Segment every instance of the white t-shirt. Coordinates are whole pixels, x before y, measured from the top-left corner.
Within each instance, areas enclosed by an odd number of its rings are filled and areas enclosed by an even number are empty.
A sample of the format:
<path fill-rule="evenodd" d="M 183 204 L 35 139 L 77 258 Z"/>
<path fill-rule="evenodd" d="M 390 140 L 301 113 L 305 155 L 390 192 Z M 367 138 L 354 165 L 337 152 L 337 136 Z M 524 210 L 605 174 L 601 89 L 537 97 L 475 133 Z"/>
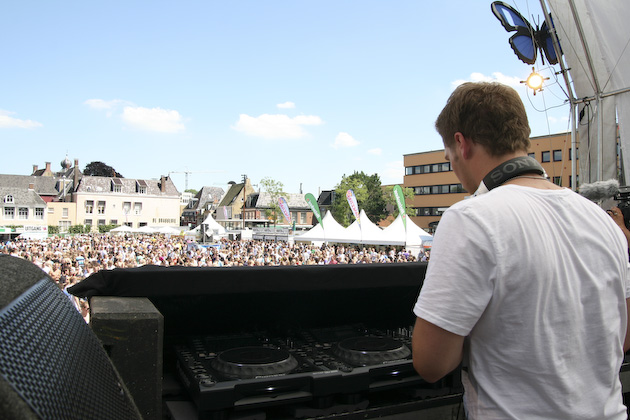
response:
<path fill-rule="evenodd" d="M 464 368 L 465 403 L 469 419 L 626 419 L 618 374 L 623 358 L 623 344 L 626 328 L 626 297 L 630 296 L 628 281 L 628 245 L 622 231 L 601 208 L 570 190 L 543 190 L 514 185 L 505 185 L 477 197 L 457 203 L 444 213 L 434 238 L 431 256 L 423 287 L 414 309 L 415 315 L 451 332 L 466 337 Z"/>

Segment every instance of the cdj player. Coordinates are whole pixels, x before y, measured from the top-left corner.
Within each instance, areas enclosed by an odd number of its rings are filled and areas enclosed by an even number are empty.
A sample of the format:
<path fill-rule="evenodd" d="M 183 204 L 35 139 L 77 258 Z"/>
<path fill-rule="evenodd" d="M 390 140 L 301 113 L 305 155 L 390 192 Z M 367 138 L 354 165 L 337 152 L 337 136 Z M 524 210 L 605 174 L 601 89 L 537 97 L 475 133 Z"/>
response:
<path fill-rule="evenodd" d="M 196 405 L 199 412 L 216 412 L 222 410 L 246 410 L 285 404 L 306 403 L 319 407 L 341 401 L 346 405 L 354 403 L 359 404 L 369 399 L 369 395 L 387 390 L 418 385 L 430 386 L 416 373 L 412 365 L 410 328 L 400 328 L 393 331 L 366 328 L 361 325 L 352 325 L 290 332 L 282 335 L 265 332 L 191 337 L 184 343 L 176 346 L 177 364 L 176 369 L 181 381 Z"/>

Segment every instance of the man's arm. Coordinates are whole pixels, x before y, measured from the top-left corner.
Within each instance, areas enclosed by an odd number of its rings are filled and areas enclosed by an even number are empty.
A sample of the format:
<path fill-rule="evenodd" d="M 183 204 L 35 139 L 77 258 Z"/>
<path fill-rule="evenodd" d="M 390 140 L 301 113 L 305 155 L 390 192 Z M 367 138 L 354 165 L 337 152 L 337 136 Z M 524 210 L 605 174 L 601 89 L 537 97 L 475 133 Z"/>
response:
<path fill-rule="evenodd" d="M 431 383 L 437 381 L 456 368 L 462 360 L 464 337 L 445 330 L 421 318 L 417 318 L 414 329 L 412 338 L 413 356 L 413 366 L 423 379 Z"/>
<path fill-rule="evenodd" d="M 626 352 L 630 349 L 630 298 L 628 298 L 627 300 L 626 298 L 627 314 L 627 320 L 628 318 L 626 332 L 623 349 L 625 353 Z"/>

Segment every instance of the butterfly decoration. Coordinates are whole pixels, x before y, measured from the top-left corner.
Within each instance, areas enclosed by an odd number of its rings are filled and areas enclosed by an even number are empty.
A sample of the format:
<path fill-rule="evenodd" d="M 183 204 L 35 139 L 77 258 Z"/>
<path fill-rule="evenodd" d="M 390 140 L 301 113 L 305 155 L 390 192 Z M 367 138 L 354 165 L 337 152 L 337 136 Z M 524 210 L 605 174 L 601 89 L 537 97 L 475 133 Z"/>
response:
<path fill-rule="evenodd" d="M 544 58 L 545 56 L 550 64 L 558 64 L 558 57 L 553 46 L 553 42 L 550 31 L 545 20 L 540 28 L 536 26 L 535 28 L 517 11 L 507 4 L 501 1 L 496 1 L 491 4 L 492 12 L 497 18 L 508 32 L 517 31 L 509 40 L 510 45 L 520 60 L 527 64 L 534 64 L 536 60 L 538 50 L 541 50 L 541 57 L 544 65 Z"/>

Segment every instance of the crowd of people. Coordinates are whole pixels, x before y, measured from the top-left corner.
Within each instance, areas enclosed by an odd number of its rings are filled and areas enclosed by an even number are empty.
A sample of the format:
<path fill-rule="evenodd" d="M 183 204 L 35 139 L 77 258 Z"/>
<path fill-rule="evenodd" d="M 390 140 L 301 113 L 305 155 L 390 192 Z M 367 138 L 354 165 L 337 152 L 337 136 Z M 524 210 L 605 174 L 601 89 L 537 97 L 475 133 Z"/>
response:
<path fill-rule="evenodd" d="M 321 245 L 253 240 L 233 240 L 223 239 L 216 243 L 203 246 L 181 236 L 143 235 L 82 234 L 68 237 L 53 236 L 43 239 L 17 239 L 0 243 L 0 252 L 31 261 L 45 272 L 67 293 L 67 288 L 96 272 L 118 268 L 131 268 L 147 265 L 205 267 L 258 266 L 390 263 L 428 261 L 429 251 L 417 255 L 390 247 L 368 247 L 345 245 Z M 88 315 L 87 301 L 76 299 L 68 295 L 87 320 Z"/>
<path fill-rule="evenodd" d="M 63 289 L 100 270 L 107 269 L 136 267 L 146 265 L 208 267 L 349 264 L 411 262 L 428 259 L 428 252 L 414 255 L 402 249 L 345 245 L 321 245 L 253 240 L 223 240 L 208 246 L 202 246 L 181 236 L 147 235 L 124 236 L 107 234 L 84 234 L 68 237 L 55 236 L 44 239 L 19 239 L 0 243 L 0 252 L 23 258 L 40 267 Z"/>

